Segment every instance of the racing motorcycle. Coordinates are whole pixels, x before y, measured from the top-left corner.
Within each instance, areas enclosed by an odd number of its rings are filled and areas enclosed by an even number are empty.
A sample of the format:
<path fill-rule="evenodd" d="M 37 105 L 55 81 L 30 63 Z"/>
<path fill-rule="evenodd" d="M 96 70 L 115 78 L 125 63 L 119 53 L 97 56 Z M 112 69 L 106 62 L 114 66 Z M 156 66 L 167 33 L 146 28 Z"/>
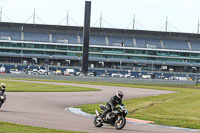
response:
<path fill-rule="evenodd" d="M 128 112 L 125 106 L 123 105 L 121 105 L 114 110 L 106 114 L 105 115 L 102 119 L 100 117 L 101 113 L 99 113 L 96 109 L 95 113 L 96 111 L 96 115 L 94 119 L 94 123 L 95 127 L 102 127 L 104 123 L 105 124 L 110 124 L 110 125 L 115 127 L 117 130 L 121 130 L 125 125 L 126 124 L 126 120 L 125 118 Z M 102 111 L 104 111 L 106 109 L 105 105 L 99 105 Z M 102 120 L 103 118 L 103 122 Z"/>
<path fill-rule="evenodd" d="M 5 93 L 0 92 L 0 109 L 2 105 L 4 103 L 6 99 L 6 97 Z"/>

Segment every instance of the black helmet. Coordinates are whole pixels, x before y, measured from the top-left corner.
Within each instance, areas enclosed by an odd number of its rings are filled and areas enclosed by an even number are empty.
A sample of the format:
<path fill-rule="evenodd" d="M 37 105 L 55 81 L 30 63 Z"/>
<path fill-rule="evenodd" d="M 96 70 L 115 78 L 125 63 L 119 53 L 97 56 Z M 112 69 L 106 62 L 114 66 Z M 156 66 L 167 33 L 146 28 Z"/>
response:
<path fill-rule="evenodd" d="M 118 91 L 117 90 L 116 95 L 119 99 L 122 99 L 123 98 L 123 94 L 122 91 Z"/>

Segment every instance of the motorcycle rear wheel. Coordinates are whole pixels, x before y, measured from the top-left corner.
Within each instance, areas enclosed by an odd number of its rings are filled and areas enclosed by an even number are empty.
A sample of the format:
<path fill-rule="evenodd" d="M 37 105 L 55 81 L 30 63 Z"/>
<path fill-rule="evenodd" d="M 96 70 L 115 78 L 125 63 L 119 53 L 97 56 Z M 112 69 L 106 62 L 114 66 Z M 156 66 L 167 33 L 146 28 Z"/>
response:
<path fill-rule="evenodd" d="M 100 117 L 95 116 L 94 121 L 95 128 L 96 127 L 102 127 L 103 125 L 101 121 L 97 119 Z"/>
<path fill-rule="evenodd" d="M 121 130 L 125 125 L 126 124 L 126 120 L 125 117 L 121 117 L 120 120 L 116 120 L 114 126 L 117 130 Z"/>

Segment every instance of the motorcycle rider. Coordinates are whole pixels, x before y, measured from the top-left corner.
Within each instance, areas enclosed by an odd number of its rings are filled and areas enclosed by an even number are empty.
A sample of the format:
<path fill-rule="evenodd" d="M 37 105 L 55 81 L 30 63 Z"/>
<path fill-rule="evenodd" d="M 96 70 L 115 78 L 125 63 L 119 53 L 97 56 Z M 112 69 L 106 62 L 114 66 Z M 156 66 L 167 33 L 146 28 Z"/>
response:
<path fill-rule="evenodd" d="M 5 93 L 6 85 L 5 83 L 1 83 L 0 86 L 0 99 L 2 102 L 2 104 L 0 104 L 0 109 L 2 105 L 5 101 L 6 95 Z"/>
<path fill-rule="evenodd" d="M 112 111 L 116 109 L 114 108 L 118 105 L 123 105 L 122 102 L 123 95 L 122 91 L 117 91 L 115 95 L 116 96 L 111 97 L 111 98 L 108 102 L 105 107 L 106 108 L 103 112 L 100 117 L 101 119 L 102 122 L 103 120 L 103 118 L 106 113 L 107 115 L 107 113 Z"/>

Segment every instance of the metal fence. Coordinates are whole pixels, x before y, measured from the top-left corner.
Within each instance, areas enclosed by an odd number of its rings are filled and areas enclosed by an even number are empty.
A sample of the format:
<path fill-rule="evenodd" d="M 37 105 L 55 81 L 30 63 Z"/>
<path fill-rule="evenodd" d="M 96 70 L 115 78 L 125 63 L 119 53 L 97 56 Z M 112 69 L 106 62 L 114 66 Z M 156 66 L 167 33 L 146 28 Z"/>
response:
<path fill-rule="evenodd" d="M 40 79 L 57 80 L 80 81 L 84 81 L 99 82 L 103 82 L 120 83 L 128 83 L 145 84 L 161 84 L 178 85 L 198 85 L 198 82 L 196 81 L 188 81 L 174 80 L 156 79 L 147 79 L 129 78 L 120 78 L 102 77 L 90 77 L 72 76 L 67 76 L 49 75 L 36 75 L 18 74 L 0 74 L 0 78 L 16 78 L 33 79 Z"/>

